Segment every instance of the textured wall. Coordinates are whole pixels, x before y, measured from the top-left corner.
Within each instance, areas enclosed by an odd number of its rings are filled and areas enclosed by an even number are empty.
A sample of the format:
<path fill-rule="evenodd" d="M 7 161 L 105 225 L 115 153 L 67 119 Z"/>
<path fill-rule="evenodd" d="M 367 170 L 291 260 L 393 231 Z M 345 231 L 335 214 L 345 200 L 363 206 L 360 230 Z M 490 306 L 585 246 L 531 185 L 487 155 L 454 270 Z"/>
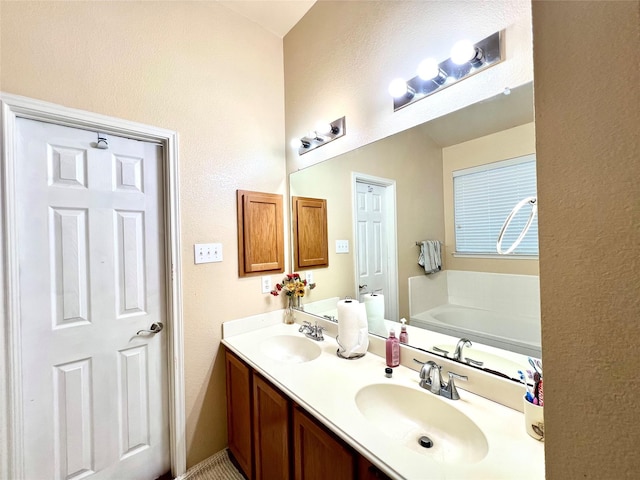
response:
<path fill-rule="evenodd" d="M 327 1 L 321 0 L 315 4 L 307 14 L 284 38 L 286 117 L 286 140 L 301 137 L 321 120 L 330 121 L 346 115 L 347 135 L 300 158 L 291 147 L 287 146 L 287 171 L 294 171 L 459 109 L 502 92 L 506 86 L 515 87 L 533 80 L 530 2 L 519 0 L 492 0 L 479 2 L 457 1 Z M 412 78 L 420 61 L 429 55 L 441 60 L 449 58 L 451 45 L 463 38 L 477 41 L 502 29 L 506 30 L 506 60 L 500 64 L 394 113 L 392 99 L 387 92 L 389 82 L 395 77 Z"/>
<path fill-rule="evenodd" d="M 640 334 L 640 143 L 640 2 L 533 2 L 535 96 L 539 210 L 542 335 L 545 381 L 546 470 L 549 480 L 638 478 L 640 431 L 637 420 L 640 390 L 638 344 Z"/>
<path fill-rule="evenodd" d="M 283 79 L 282 40 L 214 2 L 1 2 L 1 65 L 0 88 L 4 91 L 178 131 L 180 154 L 185 353 L 188 464 L 192 464 L 227 446 L 224 365 L 219 342 L 223 321 L 281 307 L 281 303 L 260 292 L 260 278 L 237 279 L 236 188 L 285 194 Z M 193 265 L 193 242 L 222 242 L 225 260 L 220 264 Z"/>

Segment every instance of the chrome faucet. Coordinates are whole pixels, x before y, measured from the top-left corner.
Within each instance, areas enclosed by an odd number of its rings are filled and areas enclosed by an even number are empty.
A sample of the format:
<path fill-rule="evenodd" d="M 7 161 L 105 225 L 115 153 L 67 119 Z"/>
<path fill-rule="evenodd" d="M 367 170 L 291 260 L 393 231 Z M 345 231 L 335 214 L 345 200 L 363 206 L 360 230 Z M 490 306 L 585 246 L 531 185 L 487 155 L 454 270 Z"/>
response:
<path fill-rule="evenodd" d="M 470 340 L 465 338 L 461 338 L 458 342 L 455 349 L 453 356 L 453 360 L 460 361 L 462 357 L 462 351 L 465 346 L 471 347 L 472 346 L 472 342 Z"/>
<path fill-rule="evenodd" d="M 449 371 L 448 373 L 449 379 L 448 384 L 444 385 L 440 393 L 440 395 L 452 400 L 456 400 L 460 399 L 456 386 L 454 382 L 454 378 L 465 381 L 468 380 L 468 376 L 461 375 L 454 372 Z"/>
<path fill-rule="evenodd" d="M 422 364 L 422 367 L 419 374 L 420 378 L 419 386 L 428 390 L 435 395 L 439 395 L 452 400 L 457 400 L 460 398 L 455 384 L 454 379 L 464 380 L 468 380 L 467 376 L 457 374 L 457 373 L 449 371 L 448 374 L 449 380 L 446 384 L 442 381 L 441 374 L 441 366 L 436 364 L 434 361 L 421 362 L 414 358 L 415 362 Z"/>
<path fill-rule="evenodd" d="M 317 322 L 313 325 L 307 321 L 303 321 L 303 325 L 300 326 L 299 331 L 300 333 L 304 333 L 306 337 L 316 341 L 324 341 L 323 333 L 322 333 L 325 329 L 325 327 L 319 326 Z"/>

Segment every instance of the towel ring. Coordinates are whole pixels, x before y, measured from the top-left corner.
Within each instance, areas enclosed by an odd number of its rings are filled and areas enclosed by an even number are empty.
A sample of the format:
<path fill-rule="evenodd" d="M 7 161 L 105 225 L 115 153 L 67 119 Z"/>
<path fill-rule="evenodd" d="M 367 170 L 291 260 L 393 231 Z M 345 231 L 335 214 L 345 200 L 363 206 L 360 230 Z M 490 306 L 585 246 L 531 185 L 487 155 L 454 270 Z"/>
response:
<path fill-rule="evenodd" d="M 504 255 L 509 254 L 515 250 L 527 233 L 534 219 L 537 212 L 537 197 L 527 197 L 517 204 L 506 219 L 499 234 L 496 246 L 498 254 Z M 505 251 L 502 250 L 502 243 L 504 235 L 509 225 L 519 210 L 527 204 L 531 204 L 531 212 L 526 224 L 522 231 L 514 243 Z"/>

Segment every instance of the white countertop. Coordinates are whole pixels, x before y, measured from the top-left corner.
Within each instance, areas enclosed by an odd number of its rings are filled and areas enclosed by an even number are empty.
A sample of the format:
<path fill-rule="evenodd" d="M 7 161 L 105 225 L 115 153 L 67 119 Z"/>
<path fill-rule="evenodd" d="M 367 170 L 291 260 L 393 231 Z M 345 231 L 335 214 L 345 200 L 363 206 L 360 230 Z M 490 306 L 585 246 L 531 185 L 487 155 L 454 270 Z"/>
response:
<path fill-rule="evenodd" d="M 453 401 L 434 395 L 419 387 L 417 372 L 404 366 L 394 367 L 393 378 L 386 378 L 384 371 L 386 365 L 384 359 L 369 352 L 362 358 L 355 360 L 340 359 L 336 354 L 337 346 L 335 339 L 325 334 L 325 341 L 317 344 L 323 351 L 317 359 L 302 363 L 287 363 L 269 358 L 259 347 L 266 338 L 281 335 L 303 336 L 298 330 L 299 324 L 289 325 L 278 323 L 231 336 L 226 332 L 222 343 L 334 432 L 392 478 L 407 479 L 544 479 L 544 444 L 528 436 L 525 430 L 523 414 L 517 411 L 463 390 L 461 383 L 457 384 L 461 400 Z M 471 418 L 485 435 L 489 447 L 487 455 L 480 461 L 469 464 L 462 462 L 454 464 L 440 462 L 429 457 L 429 450 L 415 451 L 401 445 L 372 423 L 360 412 L 355 401 L 356 393 L 364 387 L 375 383 L 404 385 L 449 404 Z"/>

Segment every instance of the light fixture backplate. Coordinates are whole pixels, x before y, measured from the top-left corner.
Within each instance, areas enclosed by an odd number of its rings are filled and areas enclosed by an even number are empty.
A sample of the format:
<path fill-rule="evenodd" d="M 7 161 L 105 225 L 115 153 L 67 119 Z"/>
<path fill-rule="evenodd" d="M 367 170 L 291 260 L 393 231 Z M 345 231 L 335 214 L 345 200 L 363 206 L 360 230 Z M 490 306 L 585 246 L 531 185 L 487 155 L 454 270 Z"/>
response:
<path fill-rule="evenodd" d="M 477 67 L 472 67 L 470 63 L 466 63 L 462 65 L 457 65 L 449 58 L 439 63 L 439 68 L 447 74 L 447 80 L 441 85 L 436 84 L 433 80 L 423 80 L 418 76 L 413 77 L 406 84 L 417 92 L 410 98 L 407 96 L 393 99 L 394 111 L 396 111 L 429 96 L 461 81 L 485 70 L 503 61 L 503 31 L 499 31 L 485 38 L 474 44 L 474 47 L 481 49 L 483 53 L 483 63 Z"/>
<path fill-rule="evenodd" d="M 298 148 L 298 154 L 302 155 L 311 151 L 332 141 L 345 135 L 346 133 L 346 119 L 344 116 L 330 123 L 333 130 L 338 129 L 337 133 L 322 133 L 316 132 L 316 138 L 307 137 L 302 138 L 309 143 L 309 147 L 305 147 L 302 146 Z"/>

